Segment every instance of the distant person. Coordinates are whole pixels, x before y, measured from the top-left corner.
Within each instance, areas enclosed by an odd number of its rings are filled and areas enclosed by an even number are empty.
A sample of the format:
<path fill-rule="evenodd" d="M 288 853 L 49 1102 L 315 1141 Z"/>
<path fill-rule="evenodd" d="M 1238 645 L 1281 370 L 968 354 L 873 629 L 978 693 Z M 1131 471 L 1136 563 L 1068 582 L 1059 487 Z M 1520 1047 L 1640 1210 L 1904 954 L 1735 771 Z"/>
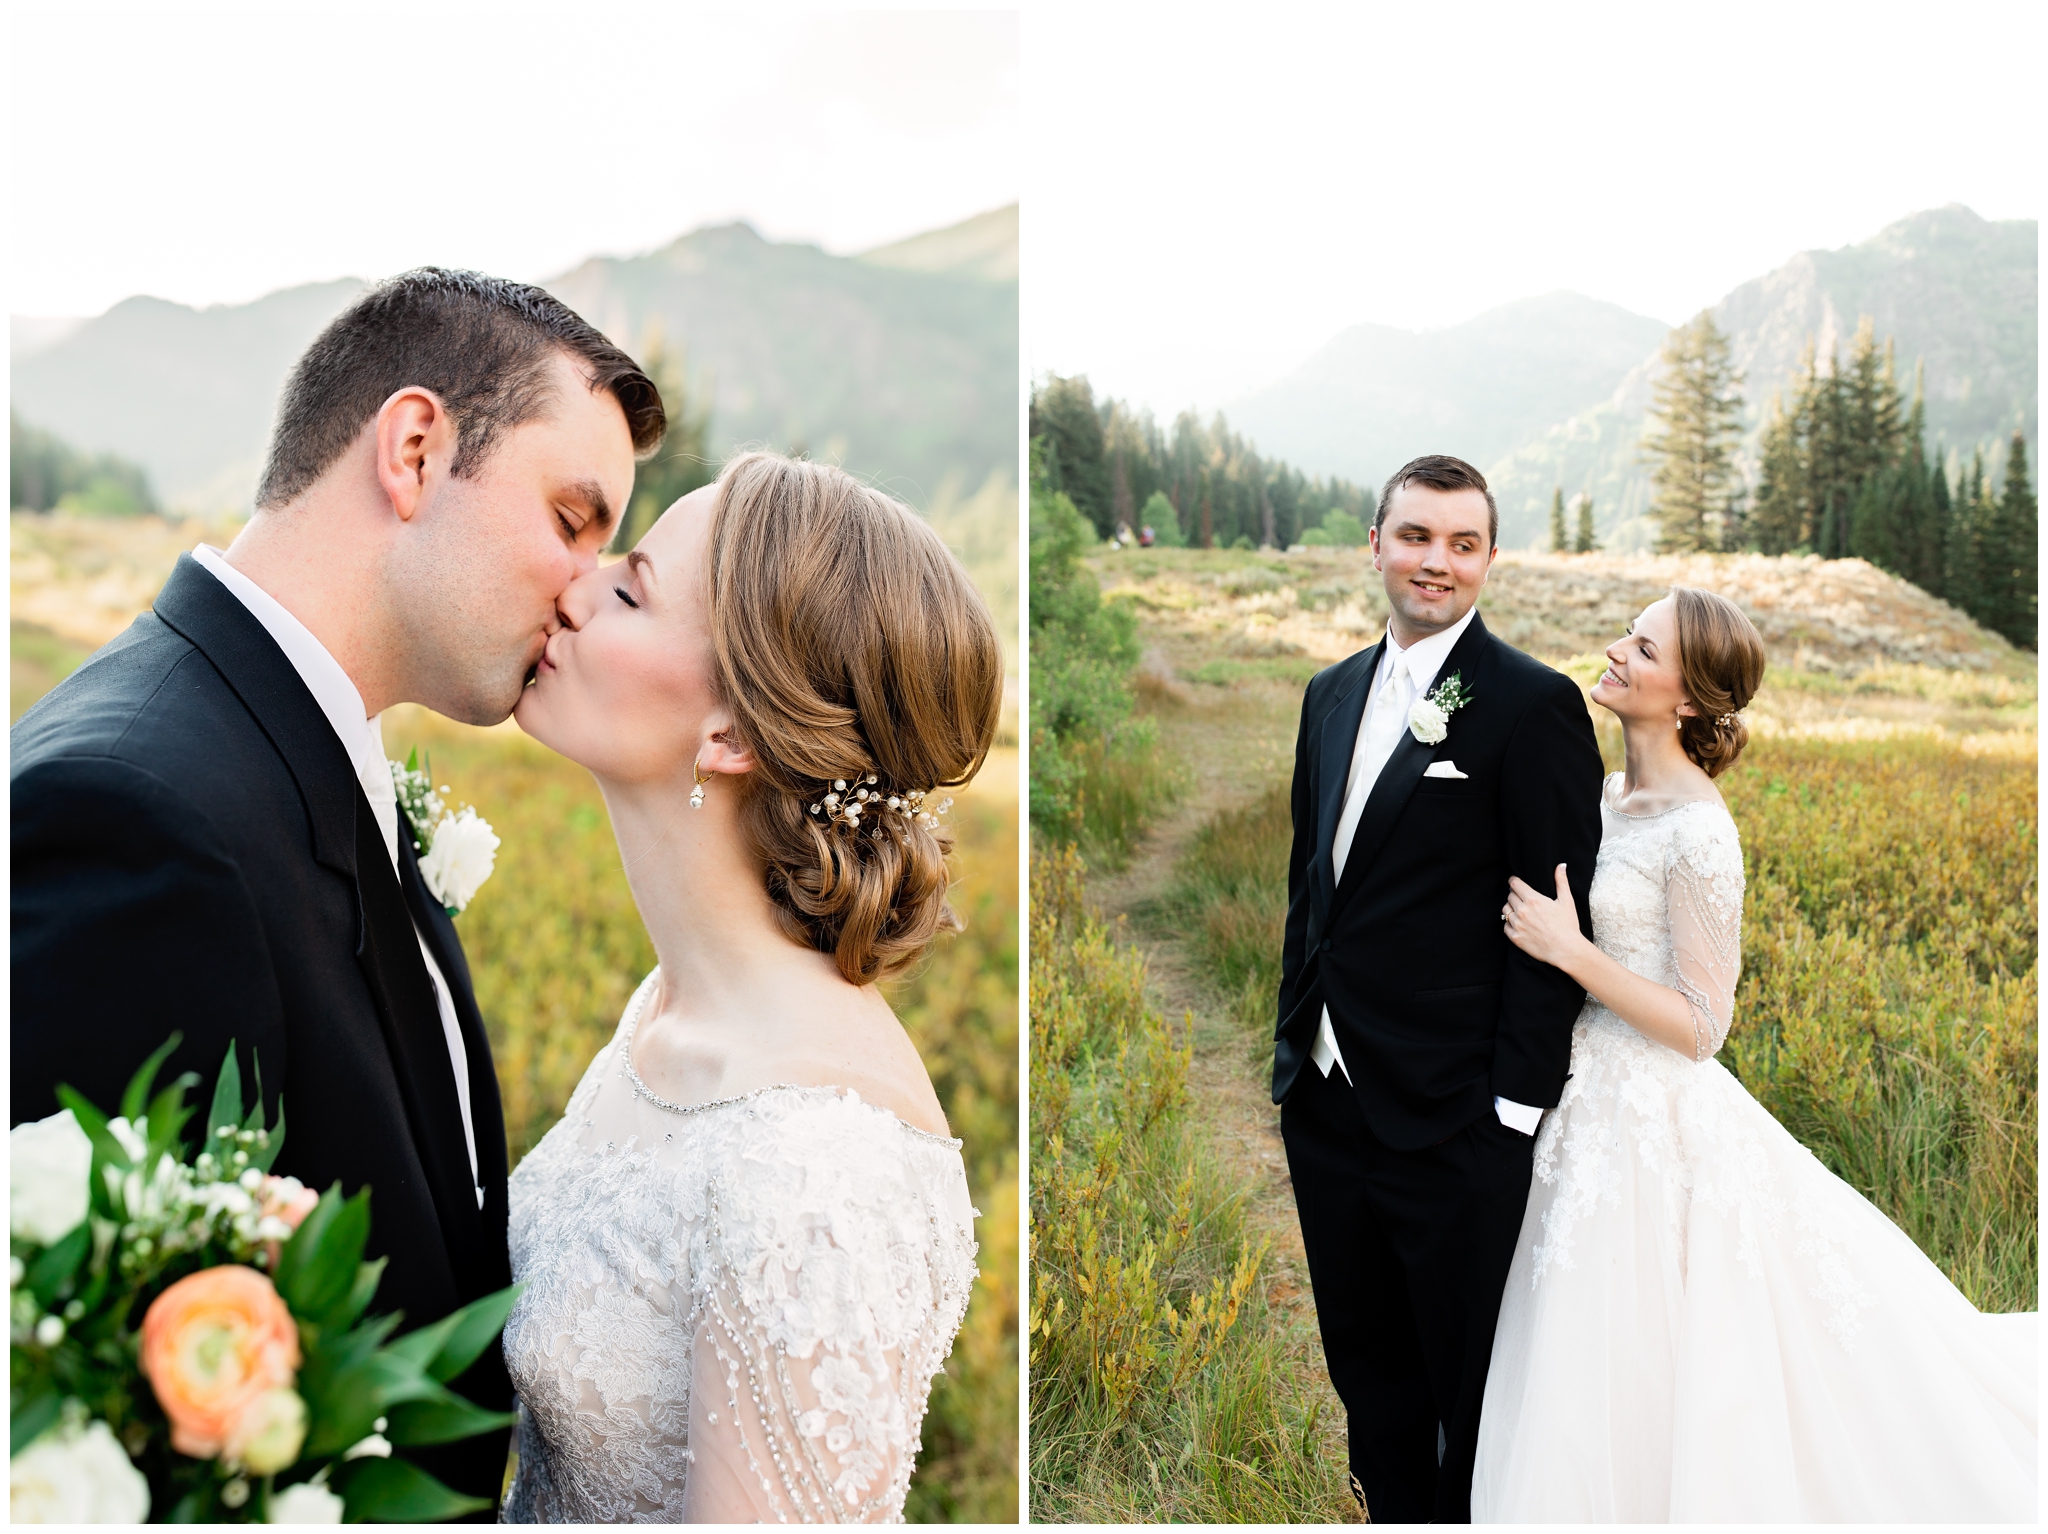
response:
<path fill-rule="evenodd" d="M 1292 790 L 1293 835 L 1273 1078 L 1326 1359 L 1348 1415 L 1352 1489 L 1375 1522 L 1464 1521 L 1496 1315 L 1528 1198 L 1534 1132 L 1544 1110 L 1559 1102 L 1584 989 L 1570 975 L 1515 948 L 1504 934 L 1498 900 L 1511 875 L 1548 882 L 1562 866 L 1584 902 L 1599 844 L 1600 753 L 1578 684 L 1491 636 L 1474 605 L 1497 552 L 1498 514 L 1483 476 L 1458 458 L 1430 455 L 1407 464 L 1386 483 L 1368 538 L 1391 608 L 1384 639 L 1313 677 L 1305 693 Z"/>
<path fill-rule="evenodd" d="M 1730 1030 L 1739 973 L 1744 864 L 1738 831 L 1713 781 L 1738 761 L 1748 738 L 1741 714 L 1763 679 L 1765 647 L 1749 619 L 1721 596 L 1681 586 L 1649 606 L 1613 646 L 1591 697 L 1621 722 L 1626 766 L 1608 779 L 1599 802 L 1603 836 L 1589 894 L 1570 889 L 1561 866 L 1550 879 L 1510 878 L 1502 928 L 1523 956 L 1566 974 L 1589 993 L 1572 1033 L 1570 1074 L 1535 1143 L 1535 1179 L 1495 1333 L 1473 1483 L 1473 1515 L 1502 1522 L 2033 1522 L 2037 1515 L 2037 1315 L 1981 1315 L 1902 1230 L 1796 1141 L 1713 1057 Z"/>
<path fill-rule="evenodd" d="M 512 1266 L 525 1291 L 506 1327 L 505 1351 L 525 1412 L 507 1521 L 889 1521 L 902 1517 L 929 1389 L 958 1332 L 977 1273 L 966 1169 L 917 1051 L 874 982 L 917 960 L 957 920 L 947 903 L 945 787 L 967 782 L 987 757 L 1000 719 L 1004 663 L 992 620 L 962 567 L 921 518 L 836 468 L 755 453 L 667 510 L 623 563 L 574 581 L 516 717 L 524 731 L 590 769 L 604 794 L 629 880 L 658 957 L 554 1127 L 513 1175 Z"/>
<path fill-rule="evenodd" d="M 1148 548 L 1153 547 L 1155 539 L 1155 530 L 1149 523 L 1141 527 L 1139 533 L 1139 547 Z"/>

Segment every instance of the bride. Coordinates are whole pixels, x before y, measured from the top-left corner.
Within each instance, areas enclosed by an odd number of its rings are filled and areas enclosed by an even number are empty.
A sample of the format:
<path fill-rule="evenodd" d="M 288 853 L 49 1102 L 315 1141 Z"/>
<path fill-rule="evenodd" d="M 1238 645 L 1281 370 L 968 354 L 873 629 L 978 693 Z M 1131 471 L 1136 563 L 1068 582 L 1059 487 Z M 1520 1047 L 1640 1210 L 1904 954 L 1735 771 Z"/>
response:
<path fill-rule="evenodd" d="M 913 513 L 834 468 L 754 453 L 669 509 L 626 559 L 575 581 L 516 717 L 527 733 L 589 768 L 603 790 L 633 893 L 659 957 L 555 1125 L 510 1180 L 512 1269 L 525 1289 L 504 1331 L 504 1353 L 521 1402 L 517 1469 L 502 1515 L 508 1521 L 900 1520 L 931 1382 L 954 1343 L 977 1271 L 964 1163 L 915 1048 L 873 982 L 915 959 L 955 918 L 948 904 L 943 789 L 971 779 L 989 750 L 999 718 L 1003 663 L 991 620 L 957 561 Z"/>
<path fill-rule="evenodd" d="M 1515 879 L 1503 917 L 1509 937 L 1525 951 L 1570 973 L 1589 993 L 1573 1037 L 1571 1075 L 1535 1146 L 1535 1181 L 1499 1317 L 1483 1406 L 1472 1495 L 1474 1521 L 2034 1521 L 2036 1489 L 2036 1316 L 1982 1316 L 1900 1229 L 1804 1149 L 1712 1057 L 1729 1031 L 1738 972 L 1743 866 L 1737 831 L 1712 782 L 1742 752 L 1747 732 L 1737 716 L 1762 680 L 1764 648 L 1749 620 L 1718 595 L 1677 587 L 1613 646 L 1592 697 L 1622 721 L 1627 766 L 1605 785 L 1602 842 L 1590 896 L 1597 947 L 1582 938 L 1566 885 L 1553 900 Z"/>

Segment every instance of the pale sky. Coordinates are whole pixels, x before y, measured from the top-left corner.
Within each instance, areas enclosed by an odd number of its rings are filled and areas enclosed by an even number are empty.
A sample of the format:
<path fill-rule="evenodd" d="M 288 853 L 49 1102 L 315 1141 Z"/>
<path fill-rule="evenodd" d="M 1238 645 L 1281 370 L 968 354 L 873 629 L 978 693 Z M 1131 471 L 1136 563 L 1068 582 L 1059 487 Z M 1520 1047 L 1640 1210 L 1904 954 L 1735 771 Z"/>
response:
<path fill-rule="evenodd" d="M 374 277 L 430 261 L 537 281 L 595 254 L 641 254 L 701 225 L 745 218 L 767 235 L 856 252 L 1015 201 L 1020 189 L 1018 27 L 1015 11 L 856 11 L 579 3 L 296 3 L 10 4 L 10 312 L 88 317 L 137 292 L 194 304 L 246 301 L 288 285 L 343 276 Z"/>
<path fill-rule="evenodd" d="M 1172 415 L 1184 407 L 1216 408 L 1284 374 L 1344 327 L 1364 320 L 1418 330 L 1453 324 L 1514 299 L 1568 288 L 1675 324 L 1801 250 L 1857 243 L 1910 212 L 1960 201 L 1988 219 L 2040 216 L 2043 5 L 2037 0 L 1919 4 L 1712 3 L 1572 4 L 1188 8 L 1168 22 L 1155 10 L 1049 7 L 1026 10 L 1025 353 L 1031 372 L 1088 373 L 1098 388 Z"/>

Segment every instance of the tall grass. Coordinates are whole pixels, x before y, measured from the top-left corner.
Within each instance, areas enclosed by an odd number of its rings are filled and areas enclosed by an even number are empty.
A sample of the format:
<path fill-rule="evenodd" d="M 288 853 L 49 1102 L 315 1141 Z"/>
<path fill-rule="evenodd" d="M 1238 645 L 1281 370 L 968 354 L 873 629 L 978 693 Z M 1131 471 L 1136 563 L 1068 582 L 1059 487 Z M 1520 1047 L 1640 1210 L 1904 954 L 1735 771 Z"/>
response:
<path fill-rule="evenodd" d="M 1868 743 L 1764 738 L 1719 782 L 1743 837 L 1748 884 L 1743 923 L 1743 972 L 1734 1031 L 1719 1057 L 1790 1131 L 1904 1228 L 1981 1309 L 2033 1309 L 2038 1285 L 2037 822 L 2034 755 L 1981 753 L 1931 738 Z M 1286 861 L 1292 830 L 1284 786 L 1217 816 L 1199 833 L 1179 866 L 1171 901 L 1210 977 L 1247 1028 L 1247 1049 L 1268 1060 L 1285 902 Z"/>
<path fill-rule="evenodd" d="M 1043 1521 L 1333 1521 L 1350 1515 L 1339 1450 L 1334 1456 L 1303 1370 L 1310 1339 L 1267 1297 L 1268 1249 L 1246 1226 L 1243 1190 L 1220 1172 L 1186 1114 L 1190 1048 L 1145 997 L 1145 960 L 1113 934 L 1084 903 L 1082 859 L 1069 848 L 1034 856 L 1031 905 L 1032 1283 L 1029 1326 L 1032 1394 L 1032 1518 Z"/>

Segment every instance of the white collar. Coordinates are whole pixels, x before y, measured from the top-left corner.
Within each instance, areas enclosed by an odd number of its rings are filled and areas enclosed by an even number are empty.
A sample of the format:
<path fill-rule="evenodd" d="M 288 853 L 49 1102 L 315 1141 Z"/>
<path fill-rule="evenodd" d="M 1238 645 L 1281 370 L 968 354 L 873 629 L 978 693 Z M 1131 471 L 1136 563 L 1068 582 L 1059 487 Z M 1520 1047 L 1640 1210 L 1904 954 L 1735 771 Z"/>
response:
<path fill-rule="evenodd" d="M 349 755 L 357 775 L 369 793 L 381 781 L 389 794 L 389 769 L 385 762 L 380 716 L 368 717 L 359 690 L 327 649 L 299 619 L 240 570 L 228 563 L 221 550 L 202 544 L 193 551 L 193 559 L 223 584 L 267 630 L 307 687 Z"/>
<path fill-rule="evenodd" d="M 1396 657 L 1406 656 L 1410 677 L 1419 695 L 1427 693 L 1450 653 L 1471 623 L 1477 611 L 1476 602 L 1465 615 L 1449 628 L 1424 638 L 1404 649 L 1392 633 L 1390 624 L 1386 633 L 1382 664 L 1389 663 Z"/>

